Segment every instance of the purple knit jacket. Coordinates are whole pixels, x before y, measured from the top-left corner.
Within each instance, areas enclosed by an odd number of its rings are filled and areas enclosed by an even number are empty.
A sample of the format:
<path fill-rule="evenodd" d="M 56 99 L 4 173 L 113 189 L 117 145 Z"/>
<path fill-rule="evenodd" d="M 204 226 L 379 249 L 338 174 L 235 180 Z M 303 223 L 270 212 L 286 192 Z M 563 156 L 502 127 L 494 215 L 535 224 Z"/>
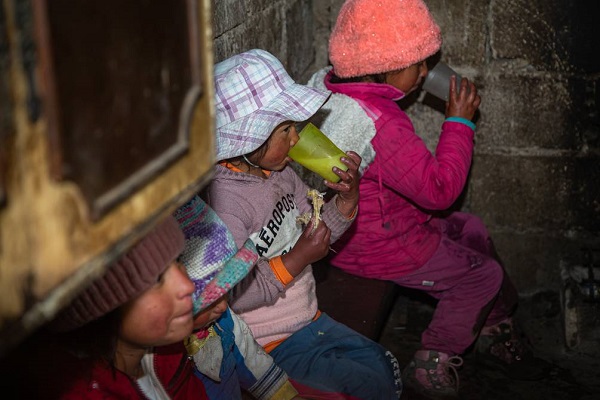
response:
<path fill-rule="evenodd" d="M 284 286 L 271 269 L 269 259 L 282 255 L 293 247 L 305 228 L 296 223 L 296 217 L 303 213 L 312 211 L 312 206 L 307 196 L 309 188 L 290 167 L 280 172 L 273 171 L 267 179 L 240 172 L 232 171 L 217 164 L 214 177 L 207 189 L 207 201 L 232 232 L 238 247 L 250 237 L 256 245 L 260 255 L 258 263 L 245 279 L 234 288 L 231 294 L 231 308 L 242 317 L 249 326 L 259 344 L 263 345 L 285 338 L 310 323 L 318 310 L 312 266 L 308 265 L 293 281 Z M 334 198 L 323 206 L 322 218 L 331 230 L 331 243 L 335 242 L 348 228 L 353 220 L 347 218 L 338 211 Z"/>

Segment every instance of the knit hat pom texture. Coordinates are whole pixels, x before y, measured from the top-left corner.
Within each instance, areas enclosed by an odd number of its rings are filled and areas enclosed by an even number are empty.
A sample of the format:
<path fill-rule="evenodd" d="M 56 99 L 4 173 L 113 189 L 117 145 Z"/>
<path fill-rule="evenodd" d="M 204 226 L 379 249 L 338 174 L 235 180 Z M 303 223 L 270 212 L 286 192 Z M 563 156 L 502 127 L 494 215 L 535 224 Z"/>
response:
<path fill-rule="evenodd" d="M 330 38 L 329 47 L 329 55 L 336 75 L 342 78 L 347 78 L 399 70 L 424 60 L 438 51 L 442 42 L 440 29 L 422 0 L 348 0 L 342 6 Z"/>

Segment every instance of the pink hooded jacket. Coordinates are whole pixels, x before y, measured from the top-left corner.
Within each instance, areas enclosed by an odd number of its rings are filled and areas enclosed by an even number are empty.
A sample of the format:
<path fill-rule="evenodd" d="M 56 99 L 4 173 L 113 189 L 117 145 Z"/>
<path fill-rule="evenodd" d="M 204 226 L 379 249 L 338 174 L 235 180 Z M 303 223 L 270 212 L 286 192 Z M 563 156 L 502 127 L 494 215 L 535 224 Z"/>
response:
<path fill-rule="evenodd" d="M 435 154 L 431 154 L 422 140 L 416 133 L 408 115 L 394 102 L 404 97 L 404 93 L 390 85 L 369 83 L 353 83 L 335 84 L 330 82 L 331 72 L 325 76 L 325 86 L 333 92 L 349 96 L 358 102 L 375 124 L 376 133 L 371 143 L 375 151 L 375 158 L 367 167 L 361 179 L 359 209 L 355 222 L 335 246 L 336 252 L 331 261 L 336 266 L 355 275 L 383 279 L 391 279 L 405 275 L 424 265 L 434 253 L 442 236 L 435 219 L 431 219 L 434 211 L 445 210 L 454 203 L 463 190 L 471 164 L 474 132 L 471 127 L 460 122 L 444 121 Z M 347 113 L 347 108 L 333 108 L 334 113 Z M 360 135 L 362 132 L 346 132 L 347 135 Z M 348 119 L 356 117 L 348 115 Z"/>

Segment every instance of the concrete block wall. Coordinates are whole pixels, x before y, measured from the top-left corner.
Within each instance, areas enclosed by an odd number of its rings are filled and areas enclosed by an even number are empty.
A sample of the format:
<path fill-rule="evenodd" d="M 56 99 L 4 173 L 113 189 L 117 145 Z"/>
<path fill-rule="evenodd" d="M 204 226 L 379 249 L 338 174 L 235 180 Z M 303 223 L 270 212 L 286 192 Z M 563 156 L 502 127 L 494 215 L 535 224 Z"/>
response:
<path fill-rule="evenodd" d="M 254 48 L 260 48 L 268 51 L 279 58 L 293 77 L 298 80 L 306 80 L 314 67 L 316 58 L 315 43 L 318 36 L 317 19 L 313 11 L 313 0 L 213 0 L 213 11 L 214 43 L 215 63 L 236 54 Z"/>
<path fill-rule="evenodd" d="M 476 148 L 470 179 L 464 195 L 454 207 L 478 214 L 489 227 L 501 258 L 522 294 L 546 290 L 559 291 L 561 286 L 561 268 L 565 265 L 583 263 L 582 247 L 600 248 L 600 59 L 594 27 L 600 17 L 600 3 L 596 0 L 424 0 L 442 29 L 444 41 L 439 57 L 478 85 L 483 100 L 477 121 Z M 279 57 L 295 79 L 303 83 L 315 70 L 328 64 L 327 40 L 343 0 L 214 0 L 215 52 L 217 62 L 238 52 L 255 47 L 264 48 Z M 444 104 L 422 93 L 416 95 L 405 104 L 417 130 L 430 148 L 434 149 L 444 115 Z"/>
<path fill-rule="evenodd" d="M 502 260 L 522 293 L 561 289 L 561 267 L 583 263 L 584 247 L 599 248 L 600 214 L 599 164 L 600 115 L 599 108 L 600 56 L 594 43 L 593 27 L 600 15 L 600 2 L 575 0 L 425 0 L 445 34 L 441 57 L 467 76 L 473 78 L 481 89 L 482 101 L 479 117 L 474 160 L 463 208 L 481 216 L 490 229 Z M 415 118 L 427 120 L 430 108 L 417 114 Z"/>

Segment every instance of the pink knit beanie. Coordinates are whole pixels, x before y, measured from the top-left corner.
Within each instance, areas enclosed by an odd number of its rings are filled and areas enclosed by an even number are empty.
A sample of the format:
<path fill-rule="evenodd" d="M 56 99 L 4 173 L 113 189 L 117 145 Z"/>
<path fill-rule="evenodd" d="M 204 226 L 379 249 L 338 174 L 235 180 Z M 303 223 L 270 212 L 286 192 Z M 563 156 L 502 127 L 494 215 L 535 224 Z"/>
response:
<path fill-rule="evenodd" d="M 184 235 L 175 217 L 169 216 L 114 264 L 110 266 L 104 275 L 93 282 L 80 294 L 48 325 L 49 329 L 56 332 L 66 332 L 77 328 L 102 316 L 137 297 L 156 283 L 158 278 L 180 254 L 184 247 Z"/>
<path fill-rule="evenodd" d="M 433 19 L 427 7 L 422 0 L 347 0 L 342 6 L 330 38 L 329 47 L 329 56 L 337 77 L 345 78 L 382 73 L 402 69 L 425 59 L 438 51 L 442 43 L 440 29 Z"/>

